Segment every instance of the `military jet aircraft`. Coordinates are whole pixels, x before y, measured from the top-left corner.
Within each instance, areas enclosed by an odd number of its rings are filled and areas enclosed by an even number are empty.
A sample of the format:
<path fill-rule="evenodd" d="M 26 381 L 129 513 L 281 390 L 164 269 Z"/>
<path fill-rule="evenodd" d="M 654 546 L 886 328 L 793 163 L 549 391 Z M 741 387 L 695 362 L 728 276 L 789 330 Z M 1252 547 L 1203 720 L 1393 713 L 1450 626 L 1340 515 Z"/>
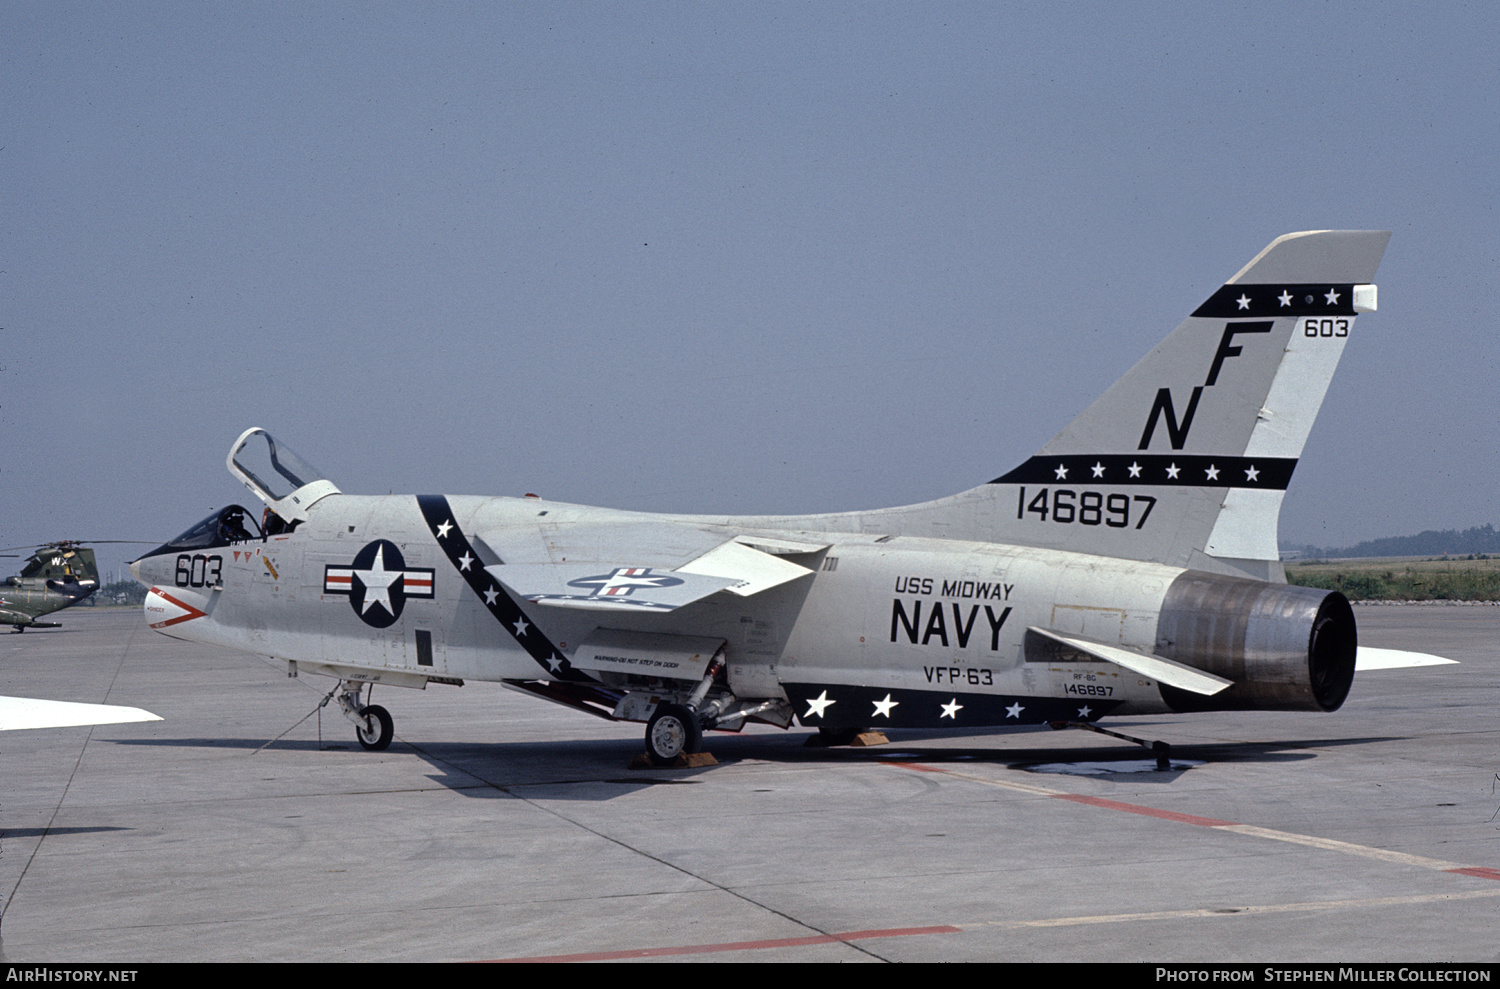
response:
<path fill-rule="evenodd" d="M 70 606 L 89 597 L 99 588 L 99 581 L 93 550 L 74 541 L 61 541 L 35 547 L 20 575 L 8 577 L 0 587 L 0 624 L 11 624 L 16 632 L 23 632 L 26 628 L 60 627 L 60 623 L 36 621 L 39 617 Z M 12 547 L 16 549 L 30 549 L 34 547 Z"/>
<path fill-rule="evenodd" d="M 1106 715 L 1238 709 L 1333 711 L 1345 701 L 1356 669 L 1357 633 L 1351 605 L 1340 593 L 1285 585 L 1277 548 L 1278 509 L 1357 314 L 1376 310 L 1375 274 L 1390 233 L 1321 230 L 1280 236 L 1211 296 L 1146 357 L 1030 459 L 983 485 L 930 503 L 840 514 L 740 517 L 640 514 L 525 497 L 351 496 L 259 427 L 234 440 L 226 465 L 266 506 L 261 527 L 238 505 L 214 514 L 131 564 L 149 590 L 144 613 L 161 633 L 283 658 L 297 671 L 338 677 L 339 703 L 366 749 L 384 749 L 394 734 L 390 712 L 366 701 L 367 688 L 492 681 L 607 718 L 644 722 L 647 753 L 660 765 L 699 748 L 704 730 L 738 730 L 748 721 L 816 727 L 834 736 L 861 728 L 958 728 L 1091 722 Z"/>

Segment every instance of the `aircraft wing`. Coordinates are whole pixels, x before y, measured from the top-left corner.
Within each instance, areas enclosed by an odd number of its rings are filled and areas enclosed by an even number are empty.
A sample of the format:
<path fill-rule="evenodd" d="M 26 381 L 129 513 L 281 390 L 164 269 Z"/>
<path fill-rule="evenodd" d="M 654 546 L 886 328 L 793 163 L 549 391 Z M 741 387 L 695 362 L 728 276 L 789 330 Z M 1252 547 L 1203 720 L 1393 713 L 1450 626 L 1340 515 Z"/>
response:
<path fill-rule="evenodd" d="M 673 569 L 647 566 L 625 566 L 594 563 L 498 564 L 485 569 L 514 594 L 538 605 L 590 610 L 631 611 L 671 611 L 724 590 L 746 598 L 814 572 L 808 568 L 783 557 L 821 551 L 823 547 L 743 536 L 727 541 Z"/>
<path fill-rule="evenodd" d="M 548 525 L 522 524 L 492 527 L 476 532 L 473 537 L 492 552 L 497 562 L 509 565 L 587 562 L 597 565 L 605 561 L 628 560 L 632 565 L 673 569 L 709 551 L 725 540 L 725 533 L 687 524 L 660 520 L 618 519 L 611 518 L 569 521 L 569 509 L 557 506 L 547 515 Z"/>
<path fill-rule="evenodd" d="M 0 731 L 7 730 L 81 726 L 162 720 L 161 716 L 133 707 L 0 696 Z"/>
<path fill-rule="evenodd" d="M 572 563 L 566 564 L 522 564 L 489 566 L 484 568 L 512 593 L 532 603 L 548 606 L 590 610 L 623 611 L 671 611 L 731 586 L 735 581 L 722 577 L 688 574 L 679 575 L 669 570 L 651 567 L 619 567 Z"/>
<path fill-rule="evenodd" d="M 1358 646 L 1356 654 L 1356 671 L 1419 667 L 1450 664 L 1457 665 L 1458 661 L 1445 658 L 1430 654 L 1400 650 Z"/>
<path fill-rule="evenodd" d="M 1027 630 L 1078 651 L 1115 664 L 1167 685 L 1202 695 L 1213 695 L 1231 686 L 1233 682 L 1179 662 L 1161 657 L 1043 628 L 1031 626 Z"/>

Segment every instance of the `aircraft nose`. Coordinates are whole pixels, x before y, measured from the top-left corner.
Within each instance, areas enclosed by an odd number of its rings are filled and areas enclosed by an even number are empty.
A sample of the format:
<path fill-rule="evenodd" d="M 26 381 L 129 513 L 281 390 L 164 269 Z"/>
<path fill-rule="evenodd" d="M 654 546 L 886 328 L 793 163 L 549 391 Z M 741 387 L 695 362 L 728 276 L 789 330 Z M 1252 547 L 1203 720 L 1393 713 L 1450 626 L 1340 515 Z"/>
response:
<path fill-rule="evenodd" d="M 128 565 L 132 577 L 138 582 L 145 583 L 142 580 L 140 570 L 140 560 L 138 559 L 130 562 Z"/>

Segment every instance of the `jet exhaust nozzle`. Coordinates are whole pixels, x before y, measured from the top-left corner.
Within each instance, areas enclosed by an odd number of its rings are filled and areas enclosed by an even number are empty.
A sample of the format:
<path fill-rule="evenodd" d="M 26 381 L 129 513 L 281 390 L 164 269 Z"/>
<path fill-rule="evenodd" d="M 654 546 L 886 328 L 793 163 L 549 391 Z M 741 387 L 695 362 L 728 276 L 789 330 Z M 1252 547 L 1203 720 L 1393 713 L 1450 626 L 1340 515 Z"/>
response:
<path fill-rule="evenodd" d="M 1189 571 L 1177 578 L 1167 592 L 1158 622 L 1156 653 L 1233 681 L 1235 685 L 1210 698 L 1162 685 L 1162 697 L 1174 711 L 1273 709 L 1334 711 L 1344 702 L 1353 680 L 1357 647 L 1356 623 L 1348 600 L 1337 592 Z"/>

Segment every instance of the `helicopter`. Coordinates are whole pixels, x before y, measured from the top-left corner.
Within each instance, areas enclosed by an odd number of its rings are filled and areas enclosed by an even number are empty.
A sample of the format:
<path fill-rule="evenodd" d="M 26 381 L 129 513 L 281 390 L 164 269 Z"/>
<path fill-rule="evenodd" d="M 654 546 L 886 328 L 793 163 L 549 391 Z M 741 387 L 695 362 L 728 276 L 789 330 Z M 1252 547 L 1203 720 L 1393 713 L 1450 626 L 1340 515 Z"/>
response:
<path fill-rule="evenodd" d="M 90 597 L 100 585 L 93 549 L 75 540 L 65 540 L 36 546 L 10 547 L 15 550 L 33 550 L 19 575 L 7 577 L 0 586 L 0 624 L 10 624 L 18 634 L 28 628 L 59 628 L 61 623 L 37 621 L 40 617 L 73 605 Z"/>

